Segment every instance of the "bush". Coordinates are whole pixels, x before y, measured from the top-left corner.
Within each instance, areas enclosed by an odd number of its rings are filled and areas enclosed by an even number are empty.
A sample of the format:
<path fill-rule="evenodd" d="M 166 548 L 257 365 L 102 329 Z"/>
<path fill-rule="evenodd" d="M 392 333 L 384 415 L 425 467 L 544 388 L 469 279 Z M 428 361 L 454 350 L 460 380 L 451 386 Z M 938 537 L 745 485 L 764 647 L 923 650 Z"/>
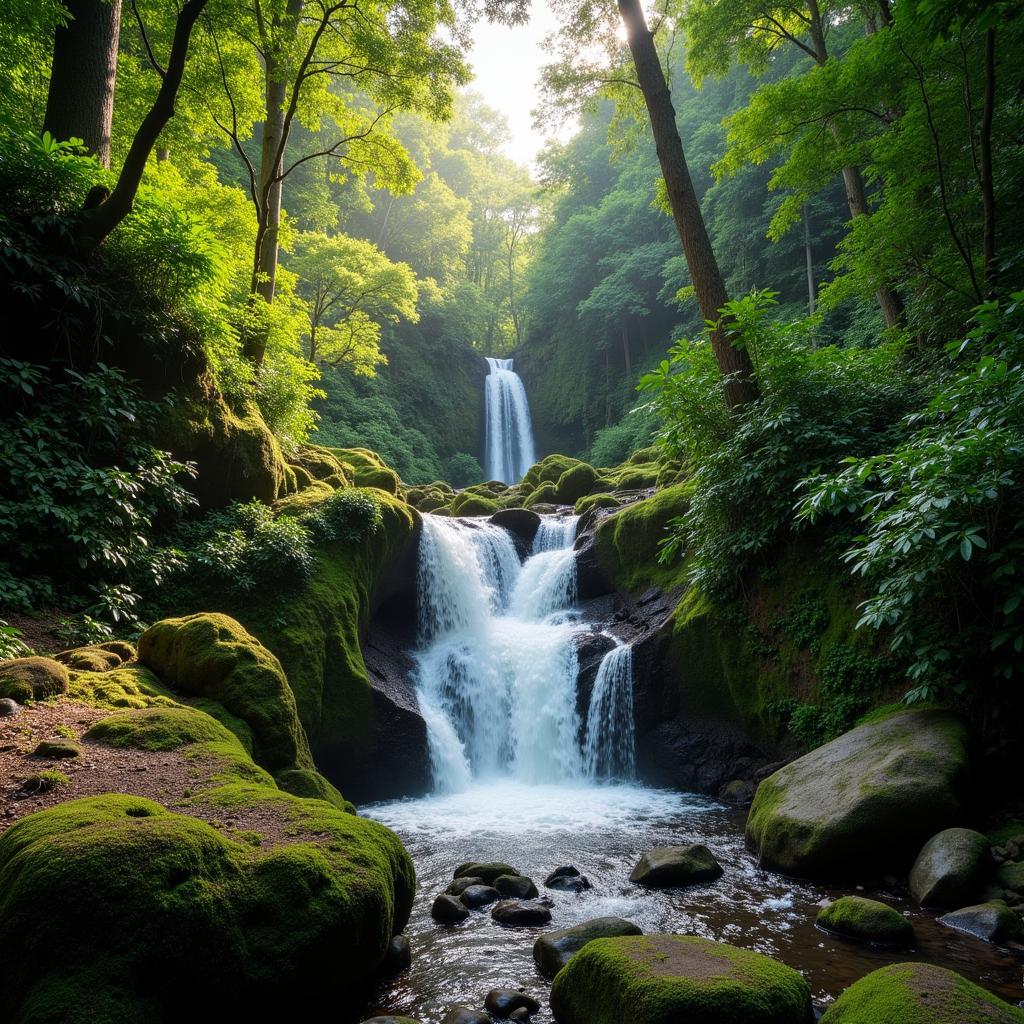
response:
<path fill-rule="evenodd" d="M 458 452 L 445 462 L 445 475 L 448 481 L 452 486 L 461 488 L 480 482 L 483 478 L 483 470 L 479 461 L 471 454 L 464 452 Z"/>
<path fill-rule="evenodd" d="M 584 457 L 586 461 L 595 466 L 610 467 L 619 465 L 627 461 L 633 453 L 650 445 L 656 436 L 658 420 L 646 405 L 629 411 L 618 423 L 599 429 L 596 433 L 589 452 Z"/>
<path fill-rule="evenodd" d="M 381 528 L 382 518 L 380 506 L 369 491 L 358 489 L 344 489 L 325 499 L 304 521 L 318 541 L 340 541 L 349 544 L 359 544 Z"/>

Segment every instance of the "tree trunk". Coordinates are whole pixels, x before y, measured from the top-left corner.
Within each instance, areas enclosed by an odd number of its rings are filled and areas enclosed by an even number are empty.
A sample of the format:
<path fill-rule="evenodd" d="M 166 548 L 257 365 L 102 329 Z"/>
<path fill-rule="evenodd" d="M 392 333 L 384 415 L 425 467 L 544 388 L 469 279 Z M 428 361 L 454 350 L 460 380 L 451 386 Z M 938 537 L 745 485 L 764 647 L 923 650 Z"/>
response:
<path fill-rule="evenodd" d="M 677 126 L 670 92 L 639 0 L 617 0 L 640 85 L 647 107 L 669 201 L 703 317 L 716 325 L 711 336 L 712 347 L 719 370 L 725 378 L 725 401 L 731 409 L 758 399 L 759 391 L 753 377 L 753 368 L 748 352 L 735 346 L 719 312 L 728 301 L 725 285 L 710 242 L 690 176 Z"/>
<path fill-rule="evenodd" d="M 996 298 L 998 283 L 998 268 L 996 260 L 995 226 L 996 212 L 992 166 L 992 128 L 995 99 L 995 28 L 990 28 L 986 31 L 985 44 L 985 61 L 984 68 L 985 82 L 983 112 L 980 130 L 980 182 L 983 212 L 983 229 L 982 248 L 986 298 L 990 300 Z"/>
<path fill-rule="evenodd" d="M 609 346 L 606 344 L 604 352 L 605 406 L 605 427 L 609 427 L 612 423 L 611 402 L 610 363 Z"/>
<path fill-rule="evenodd" d="M 509 298 L 510 312 L 513 322 L 516 338 L 517 349 L 522 343 L 520 324 L 515 304 L 514 289 L 514 247 L 510 244 L 508 247 L 508 266 L 509 288 Z"/>
<path fill-rule="evenodd" d="M 813 316 L 816 306 L 816 291 L 814 273 L 814 266 L 809 221 L 809 216 L 806 203 L 802 211 L 803 217 L 804 239 L 809 314 Z"/>
<path fill-rule="evenodd" d="M 622 323 L 622 342 L 625 367 L 627 378 L 632 378 L 632 371 L 629 339 L 628 326 L 628 322 L 624 316 Z"/>
<path fill-rule="evenodd" d="M 311 323 L 310 330 L 310 337 L 308 361 L 315 365 L 316 361 L 317 347 L 317 340 L 316 335 L 317 327 L 317 323 Z"/>
<path fill-rule="evenodd" d="M 76 228 L 75 243 L 79 255 L 86 256 L 98 247 L 131 210 L 149 156 L 159 136 L 174 113 L 174 105 L 184 72 L 192 30 L 198 18 L 207 4 L 207 0 L 187 0 L 177 18 L 170 54 L 157 97 L 135 134 L 113 191 L 108 198 L 83 210 Z"/>
<path fill-rule="evenodd" d="M 55 31 L 52 67 L 43 129 L 59 140 L 79 137 L 105 168 L 109 167 L 113 108 L 120 22 L 121 0 L 64 0 L 70 20 Z"/>

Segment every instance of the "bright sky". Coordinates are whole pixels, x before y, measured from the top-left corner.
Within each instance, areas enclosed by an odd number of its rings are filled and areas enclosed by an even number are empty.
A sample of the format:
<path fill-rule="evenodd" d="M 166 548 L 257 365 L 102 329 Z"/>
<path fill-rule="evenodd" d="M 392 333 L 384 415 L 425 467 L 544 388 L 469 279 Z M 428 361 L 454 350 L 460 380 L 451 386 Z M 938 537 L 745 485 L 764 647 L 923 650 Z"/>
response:
<path fill-rule="evenodd" d="M 531 18 L 528 24 L 511 28 L 480 21 L 473 32 L 474 45 L 468 56 L 476 77 L 471 87 L 482 95 L 487 104 L 503 113 L 509 122 L 513 140 L 505 146 L 508 156 L 520 163 L 531 165 L 545 143 L 545 133 L 538 133 L 532 126 L 531 110 L 537 106 L 540 70 L 547 59 L 541 47 L 544 36 L 557 25 L 554 16 L 543 0 L 535 0 L 531 5 Z M 572 133 L 570 129 L 557 132 L 563 138 Z"/>

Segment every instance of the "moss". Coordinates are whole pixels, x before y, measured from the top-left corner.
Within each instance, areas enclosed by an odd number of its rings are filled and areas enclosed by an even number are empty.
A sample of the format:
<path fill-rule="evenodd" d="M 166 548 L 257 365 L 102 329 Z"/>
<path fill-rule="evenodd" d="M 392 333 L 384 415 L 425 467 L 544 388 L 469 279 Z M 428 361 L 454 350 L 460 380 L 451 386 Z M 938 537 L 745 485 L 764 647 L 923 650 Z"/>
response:
<path fill-rule="evenodd" d="M 291 460 L 296 466 L 301 468 L 307 478 L 307 484 L 315 480 L 324 480 L 336 474 L 343 474 L 340 461 L 328 448 L 314 445 L 307 444 L 299 446 L 291 455 Z"/>
<path fill-rule="evenodd" d="M 456 516 L 470 517 L 479 516 L 488 516 L 499 510 L 499 504 L 492 499 L 476 494 L 462 492 L 456 496 L 451 506 L 452 514 Z"/>
<path fill-rule="evenodd" d="M 626 464 L 630 465 L 647 464 L 653 463 L 658 461 L 662 451 L 659 446 L 653 445 L 636 451 L 626 460 Z"/>
<path fill-rule="evenodd" d="M 65 773 L 50 769 L 31 774 L 22 782 L 22 788 L 25 793 L 36 795 L 49 792 L 61 786 L 70 785 L 71 779 Z"/>
<path fill-rule="evenodd" d="M 1024 836 L 1024 821 L 1013 820 L 988 833 L 988 838 L 991 846 L 999 846 L 1003 845 L 1010 840 L 1020 836 Z"/>
<path fill-rule="evenodd" d="M 535 505 L 542 504 L 549 504 L 553 505 L 557 504 L 555 484 L 549 482 L 541 484 L 531 491 L 523 500 L 524 507 L 529 508 Z"/>
<path fill-rule="evenodd" d="M 288 494 L 295 493 L 308 487 L 314 482 L 315 478 L 305 469 L 301 466 L 295 465 L 289 463 L 286 467 L 287 480 L 291 486 L 286 487 Z"/>
<path fill-rule="evenodd" d="M 692 936 L 654 935 L 604 938 L 587 943 L 556 976 L 551 989 L 551 1006 L 560 1024 L 674 1024 L 683 1020 L 714 1024 L 810 1024 L 813 1020 L 809 987 L 798 972 L 759 953 Z"/>
<path fill-rule="evenodd" d="M 891 964 L 862 978 L 841 994 L 823 1016 L 821 1024 L 961 1024 L 1024 1024 L 1024 1011 L 1008 1004 L 954 972 L 933 965 L 920 963 Z"/>
<path fill-rule="evenodd" d="M 26 686 L 31 690 L 31 699 L 41 700 L 64 693 L 68 690 L 69 676 L 67 668 L 58 661 L 45 657 L 32 656 L 0 662 L 0 695 L 19 700 L 20 693 L 23 703 L 26 698 Z"/>
<path fill-rule="evenodd" d="M 76 758 L 81 755 L 81 747 L 72 740 L 62 738 L 41 741 L 33 751 L 33 756 L 50 759 L 67 759 Z"/>
<path fill-rule="evenodd" d="M 591 491 L 597 480 L 597 473 L 589 464 L 581 462 L 565 470 L 559 477 L 556 484 L 556 497 L 559 504 L 573 504 Z"/>
<path fill-rule="evenodd" d="M 327 447 L 323 449 L 332 456 L 343 466 L 347 464 L 354 469 L 365 468 L 387 468 L 383 459 L 375 452 L 370 449 L 361 447 L 345 448 Z"/>
<path fill-rule="evenodd" d="M 385 467 L 366 466 L 356 468 L 354 480 L 355 484 L 360 487 L 373 487 L 392 495 L 397 495 L 400 485 L 398 474 L 392 469 Z"/>
<path fill-rule="evenodd" d="M 85 734 L 86 739 L 117 747 L 126 747 L 152 751 L 174 750 L 190 744 L 213 742 L 237 744 L 240 751 L 245 751 L 234 735 L 218 722 L 203 712 L 188 707 L 153 707 L 123 712 L 95 723 Z"/>
<path fill-rule="evenodd" d="M 323 501 L 334 494 L 334 489 L 325 481 L 314 481 L 311 485 L 294 494 L 289 495 L 277 501 L 274 506 L 276 512 L 283 515 L 301 515 L 312 510 Z"/>
<path fill-rule="evenodd" d="M 281 789 L 296 796 L 323 800 L 348 813 L 356 813 L 354 805 L 343 797 L 339 790 L 317 771 L 309 769 L 290 769 L 279 773 L 275 781 Z"/>
<path fill-rule="evenodd" d="M 152 669 L 167 683 L 183 693 L 215 699 L 232 714 L 244 720 L 253 731 L 256 761 L 273 770 L 294 767 L 313 767 L 305 734 L 299 721 L 294 699 L 280 662 L 236 621 L 220 613 L 201 613 L 183 618 L 162 620 L 145 631 L 139 639 L 139 660 Z"/>
<path fill-rule="evenodd" d="M 913 928 L 910 922 L 897 911 L 884 903 L 857 896 L 846 896 L 838 899 L 821 910 L 817 917 L 817 925 L 826 930 L 860 941 L 891 945 L 905 945 L 913 941 Z"/>
<path fill-rule="evenodd" d="M 525 487 L 534 489 L 543 483 L 555 484 L 563 474 L 574 466 L 583 464 L 580 460 L 567 456 L 556 454 L 552 454 L 532 466 L 524 475 L 522 482 Z"/>
<path fill-rule="evenodd" d="M 172 691 L 163 685 L 151 671 L 139 665 L 100 673 L 86 672 L 76 672 L 71 674 L 68 694 L 77 701 L 94 706 L 114 708 L 139 708 L 162 704 L 175 703 Z"/>
<path fill-rule="evenodd" d="M 236 737 L 250 757 L 255 754 L 255 740 L 252 729 L 246 721 L 232 714 L 220 702 L 200 697 L 189 702 L 190 706 L 212 717 Z"/>
<path fill-rule="evenodd" d="M 645 465 L 628 465 L 607 474 L 606 479 L 611 482 L 615 490 L 639 490 L 655 487 L 658 482 L 660 466 L 654 463 Z"/>
<path fill-rule="evenodd" d="M 576 515 L 582 515 L 594 509 L 605 509 L 618 508 L 621 504 L 619 500 L 611 494 L 603 493 L 598 493 L 584 496 L 578 499 L 575 504 L 574 511 Z"/>
<path fill-rule="evenodd" d="M 150 800 L 114 794 L 68 802 L 23 818 L 0 837 L 0 948 L 4 964 L 4 984 L 0 989 L 0 1018 L 22 1022 L 153 1021 L 192 1016 L 201 1005 L 204 1017 L 258 1014 L 341 995 L 369 978 L 384 957 L 391 938 L 408 918 L 414 881 L 411 863 L 395 836 L 384 827 L 337 810 L 320 801 L 301 800 L 262 786 L 234 787 L 236 797 L 265 815 L 278 815 L 291 822 L 296 838 L 264 849 L 224 836 L 204 821 L 173 814 Z"/>
<path fill-rule="evenodd" d="M 83 647 L 62 652 L 55 657 L 71 669 L 79 671 L 104 672 L 119 666 L 124 660 L 116 654 L 96 647 Z"/>

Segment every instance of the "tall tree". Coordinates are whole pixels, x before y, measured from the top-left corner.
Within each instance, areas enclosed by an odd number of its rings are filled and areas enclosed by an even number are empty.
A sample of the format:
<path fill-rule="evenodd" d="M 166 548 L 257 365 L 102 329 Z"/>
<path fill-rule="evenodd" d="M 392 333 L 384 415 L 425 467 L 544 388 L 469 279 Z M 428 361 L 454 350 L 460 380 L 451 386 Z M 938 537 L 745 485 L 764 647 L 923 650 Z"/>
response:
<path fill-rule="evenodd" d="M 122 0 L 64 0 L 69 17 L 55 29 L 52 67 L 43 129 L 57 139 L 80 138 L 104 167 L 109 167 L 116 72 Z"/>

